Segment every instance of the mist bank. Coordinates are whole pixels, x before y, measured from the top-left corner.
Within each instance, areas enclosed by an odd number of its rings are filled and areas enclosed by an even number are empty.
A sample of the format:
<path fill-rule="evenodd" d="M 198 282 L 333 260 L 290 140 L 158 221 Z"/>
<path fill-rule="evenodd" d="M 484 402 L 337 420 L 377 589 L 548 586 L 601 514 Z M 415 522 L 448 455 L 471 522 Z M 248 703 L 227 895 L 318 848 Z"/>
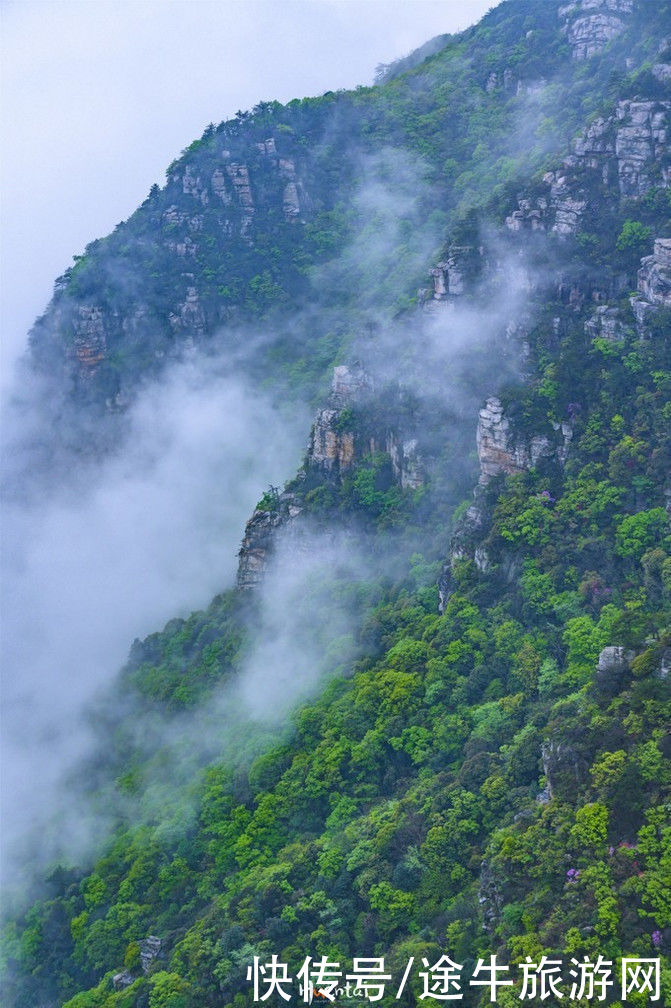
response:
<path fill-rule="evenodd" d="M 309 273 L 315 300 L 260 324 L 222 327 L 204 349 L 189 346 L 154 379 L 145 378 L 127 409 L 104 416 L 103 444 L 93 436 L 87 452 L 86 425 L 96 426 L 95 411 L 76 413 L 60 398 L 57 459 L 51 459 L 41 402 L 54 383 L 50 376 L 23 371 L 27 384 L 17 389 L 6 436 L 4 474 L 7 487 L 4 606 L 6 612 L 4 706 L 5 884 L 27 884 L 40 866 L 57 860 L 88 860 L 116 822 L 148 822 L 161 829 L 184 827 L 194 808 L 191 794 L 207 762 L 223 758 L 249 760 L 272 738 L 290 729 L 292 710 L 355 660 L 361 646 L 357 628 L 367 603 L 356 592 L 332 587 L 404 577 L 410 539 L 400 549 L 392 529 L 374 545 L 356 529 L 306 529 L 298 556 L 293 542 L 281 539 L 261 590 L 258 610 L 245 617 L 251 643 L 229 678 L 200 705 L 178 716 L 136 704 L 128 678 L 117 678 L 131 644 L 175 617 L 184 617 L 233 585 L 239 544 L 246 521 L 266 487 L 285 485 L 301 464 L 318 389 L 324 400 L 326 363 L 360 358 L 369 372 L 374 390 L 400 386 L 408 396 L 434 488 L 434 504 L 446 516 L 440 543 L 447 544 L 450 510 L 472 486 L 475 420 L 483 397 L 520 374 L 519 341 L 511 336 L 531 288 L 544 275 L 488 235 L 488 247 L 471 250 L 472 275 L 463 276 L 467 297 L 425 306 L 399 306 L 399 292 L 422 279 L 439 254 L 441 220 L 425 215 L 431 198 L 425 162 L 386 148 L 377 157 L 360 160 L 361 176 L 353 198 L 350 240 L 344 253 Z M 131 795 L 118 790 L 109 773 L 121 738 L 144 768 Z M 321 346 L 318 367 L 300 384 L 290 367 Z M 437 551 L 417 533 L 413 548 Z M 321 578 L 329 587 L 321 597 L 314 584 Z"/>
<path fill-rule="evenodd" d="M 281 481 L 299 461 L 307 418 L 299 403 L 289 412 L 230 372 L 223 362 L 194 356 L 166 374 L 161 383 L 147 388 L 130 412 L 126 437 L 113 456 L 89 468 L 86 486 L 78 479 L 28 503 L 7 502 L 4 509 L 3 646 L 3 791 L 5 852 L 21 847 L 18 839 L 65 797 L 59 794 L 59 779 L 90 746 L 104 744 L 104 739 L 92 739 L 81 713 L 119 672 L 133 637 L 142 636 L 174 615 L 185 615 L 234 582 L 241 528 L 267 480 Z"/>

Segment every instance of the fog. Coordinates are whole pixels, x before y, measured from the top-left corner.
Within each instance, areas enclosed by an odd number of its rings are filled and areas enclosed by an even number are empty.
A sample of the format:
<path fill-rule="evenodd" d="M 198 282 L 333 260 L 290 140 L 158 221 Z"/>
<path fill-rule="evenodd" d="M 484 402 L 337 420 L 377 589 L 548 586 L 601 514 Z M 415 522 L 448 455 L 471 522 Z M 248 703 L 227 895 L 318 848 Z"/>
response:
<path fill-rule="evenodd" d="M 372 82 L 376 65 L 399 59 L 437 34 L 459 31 L 478 20 L 494 4 L 489 0 L 366 0 L 214 0 L 58 0 L 5 0 L 0 9 L 2 27 L 0 70 L 3 96 L 0 125 L 4 151 L 1 178 L 0 388 L 4 386 L 30 326 L 48 302 L 53 282 L 90 241 L 108 232 L 142 202 L 153 183 L 163 184 L 166 166 L 211 122 L 217 123 L 268 99 L 282 101 Z"/>
<path fill-rule="evenodd" d="M 3 838 L 10 851 L 20 836 L 63 800 L 61 778 L 93 741 L 81 714 L 124 664 L 131 640 L 161 627 L 168 619 L 206 605 L 214 594 L 233 583 L 240 540 L 247 517 L 268 482 L 280 483 L 299 463 L 309 416 L 297 403 L 289 412 L 225 372 L 220 361 L 195 357 L 174 366 L 161 382 L 146 389 L 131 412 L 126 439 L 113 457 L 88 471 L 90 483 L 36 498 L 28 505 L 5 505 L 2 595 L 4 668 L 3 687 Z"/>
<path fill-rule="evenodd" d="M 142 386 L 111 455 L 82 469 L 73 455 L 72 472 L 28 498 L 6 506 L 3 605 L 6 623 L 3 725 L 4 883 L 28 888 L 31 873 L 54 858 L 85 862 L 96 850 L 115 816 L 150 822 L 162 830 L 181 828 L 195 812 L 192 796 L 199 769 L 215 758 L 251 759 L 268 739 L 288 729 L 291 711 L 361 652 L 359 585 L 402 572 L 403 556 L 377 551 L 355 529 L 320 531 L 301 522 L 299 539 L 282 537 L 255 604 L 252 645 L 235 680 L 224 684 L 200 707 L 180 715 L 137 715 L 133 700 L 114 684 L 132 640 L 161 628 L 168 619 L 207 605 L 213 595 L 232 585 L 245 521 L 268 484 L 280 486 L 299 468 L 307 441 L 311 412 L 306 403 L 280 401 L 272 392 L 262 393 L 245 376 L 250 361 L 258 361 L 278 334 L 305 341 L 315 325 L 315 307 L 294 313 L 274 328 L 232 330 L 218 343 L 232 349 L 210 357 L 190 350 L 155 382 Z M 417 275 L 439 247 L 439 230 L 421 216 L 428 196 L 422 163 L 390 149 L 360 165 L 361 184 L 354 198 L 359 224 L 343 257 L 313 274 L 315 291 L 345 285 L 365 317 L 375 322 L 373 335 L 363 326 L 352 339 L 349 352 L 364 359 L 376 387 L 400 381 L 417 396 L 428 453 L 444 459 L 449 443 L 472 433 L 481 397 L 517 371 L 519 348 L 500 342 L 501 332 L 522 308 L 528 277 L 517 261 L 490 242 L 490 282 L 477 307 L 452 304 L 394 319 L 384 281 Z M 145 761 L 139 798 L 120 797 L 109 778 L 93 781 L 99 793 L 85 798 L 87 768 L 96 752 L 103 757 L 119 724 L 126 720 L 127 746 Z M 463 493 L 467 462 L 452 459 L 452 469 L 439 475 L 448 493 Z M 400 253 L 409 227 L 415 239 L 405 259 Z M 367 282 L 356 298 L 356 277 Z"/>
<path fill-rule="evenodd" d="M 340 289 L 350 300 L 354 330 L 346 352 L 364 360 L 377 387 L 399 380 L 416 394 L 433 426 L 426 432 L 432 454 L 439 457 L 465 415 L 474 435 L 477 407 L 484 394 L 518 371 L 518 348 L 512 345 L 497 356 L 490 353 L 506 326 L 522 310 L 528 278 L 520 263 L 490 240 L 488 250 L 493 283 L 478 308 L 454 305 L 398 318 L 390 292 L 412 289 L 441 250 L 441 218 L 426 218 L 429 196 L 422 162 L 389 149 L 359 165 L 360 188 L 354 199 L 360 223 L 345 254 L 313 274 L 314 305 L 277 322 L 278 329 L 229 331 L 217 344 L 232 347 L 227 355 L 205 356 L 191 351 L 139 391 L 110 455 L 85 464 L 75 454 L 57 483 L 5 507 L 2 600 L 4 623 L 3 731 L 4 883 L 11 888 L 28 884 L 27 875 L 57 856 L 73 861 L 90 858 L 117 812 L 158 823 L 187 821 L 194 809 L 187 796 L 201 767 L 224 753 L 240 758 L 248 741 L 287 730 L 292 709 L 359 654 L 357 586 L 401 569 L 385 566 L 361 536 L 305 529 L 298 553 L 295 542 L 281 542 L 256 603 L 254 642 L 236 681 L 224 684 L 200 709 L 176 717 L 134 718 L 133 701 L 114 685 L 132 640 L 159 629 L 168 619 L 207 605 L 213 595 L 233 585 L 239 545 L 247 518 L 268 484 L 280 486 L 296 472 L 306 446 L 312 412 L 307 402 L 278 400 L 270 373 L 263 392 L 247 378 L 249 361 L 281 334 L 309 339 L 324 288 L 326 303 Z M 138 804 L 121 800 L 108 780 L 92 806 L 77 791 L 78 770 L 109 745 L 103 721 L 89 713 L 113 705 L 112 723 L 128 717 L 128 743 L 150 761 Z M 33 410 L 8 426 L 14 440 L 5 443 L 4 469 L 19 472 L 34 463 L 21 446 L 21 433 L 38 426 L 39 400 L 29 387 L 22 399 Z M 454 460 L 454 471 L 441 474 L 442 483 L 458 487 L 468 465 Z M 49 824 L 58 816 L 56 835 Z"/>

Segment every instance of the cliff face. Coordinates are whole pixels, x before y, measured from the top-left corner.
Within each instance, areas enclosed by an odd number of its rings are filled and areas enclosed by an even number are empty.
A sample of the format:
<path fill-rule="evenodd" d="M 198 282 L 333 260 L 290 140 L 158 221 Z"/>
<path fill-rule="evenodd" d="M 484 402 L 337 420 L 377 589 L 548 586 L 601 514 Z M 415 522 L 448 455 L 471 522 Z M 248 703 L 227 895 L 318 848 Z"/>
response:
<path fill-rule="evenodd" d="M 34 334 L 35 359 L 72 387 L 72 401 L 122 411 L 137 384 L 191 345 L 220 354 L 233 373 L 241 357 L 262 387 L 318 403 L 302 466 L 293 480 L 264 494 L 243 530 L 237 583 L 207 608 L 134 645 L 120 684 L 118 707 L 98 769 L 110 795 L 120 790 L 121 825 L 95 867 L 52 872 L 48 897 L 8 933 L 13 1005 L 150 1004 L 173 997 L 191 1004 L 250 1004 L 244 965 L 332 934 L 342 961 L 369 949 L 444 948 L 446 922 L 460 962 L 491 953 L 514 966 L 522 947 L 550 949 L 566 963 L 605 940 L 612 960 L 671 951 L 660 900 L 667 747 L 662 731 L 671 668 L 669 550 L 668 312 L 671 307 L 669 188 L 668 6 L 616 0 L 511 0 L 492 11 L 483 26 L 430 48 L 431 57 L 379 87 L 280 106 L 272 102 L 206 133 L 170 170 L 135 218 L 73 268 Z M 274 559 L 298 572 L 344 529 L 356 542 L 358 577 L 330 566 L 328 592 L 257 591 Z M 258 682 L 272 697 L 301 704 L 288 730 L 255 760 Z M 242 704 L 232 734 L 221 702 L 249 684 L 250 654 L 263 656 L 248 722 Z M 124 821 L 131 795 L 147 786 L 148 821 Z M 391 144 L 396 153 L 369 177 L 371 160 Z M 175 803 L 157 818 L 156 796 Z M 164 787 L 175 753 L 179 772 Z"/>
<path fill-rule="evenodd" d="M 520 473 L 534 466 L 542 459 L 556 458 L 561 464 L 565 463 L 573 435 L 571 423 L 552 423 L 554 437 L 543 434 L 535 434 L 527 438 L 514 434 L 509 421 L 498 398 L 491 396 L 479 413 L 476 440 L 481 472 L 480 483 L 484 486 L 492 477 L 502 474 L 512 475 Z"/>
<path fill-rule="evenodd" d="M 643 299 L 654 305 L 671 308 L 671 239 L 655 239 L 653 255 L 643 258 L 638 275 L 638 289 Z"/>
<path fill-rule="evenodd" d="M 630 301 L 640 335 L 646 337 L 647 324 L 657 307 L 671 308 L 671 239 L 656 239 L 653 254 L 644 258 L 637 275 L 637 294 L 631 297 Z"/>
<path fill-rule="evenodd" d="M 91 379 L 95 374 L 100 364 L 106 358 L 107 338 L 105 322 L 102 310 L 98 307 L 81 306 L 78 311 L 77 316 L 73 324 L 73 346 L 74 356 L 80 377 L 84 381 Z"/>
<path fill-rule="evenodd" d="M 464 191 L 482 205 L 493 179 L 480 140 L 487 135 L 492 163 L 510 157 L 510 140 L 533 104 L 541 100 L 544 122 L 555 122 L 557 135 L 576 136 L 571 154 L 548 171 L 540 191 L 520 193 L 518 207 L 508 207 L 507 227 L 512 231 L 550 232 L 568 238 L 581 232 L 607 190 L 614 205 L 669 184 L 667 96 L 639 94 L 617 98 L 611 112 L 584 126 L 580 105 L 595 85 L 603 89 L 610 73 L 633 74 L 651 54 L 640 40 L 643 15 L 633 0 L 547 1 L 511 18 L 497 9 L 469 36 L 437 44 L 428 62 L 409 60 L 407 73 L 357 96 L 340 94 L 282 106 L 271 101 L 208 130 L 169 167 L 164 188 L 154 187 L 142 206 L 108 238 L 93 243 L 57 283 L 54 299 L 31 336 L 33 365 L 59 387 L 73 410 L 123 412 L 146 377 L 157 375 L 188 348 L 219 349 L 262 320 L 268 332 L 278 331 L 299 307 L 312 307 L 317 339 L 329 337 L 328 312 L 357 312 L 356 299 L 345 298 L 324 267 L 357 240 L 356 199 L 360 192 L 361 168 L 390 147 L 400 156 L 385 185 L 417 155 L 415 138 L 434 120 L 444 123 L 423 145 L 418 176 L 434 179 L 430 187 L 418 183 L 412 196 L 422 212 L 404 217 L 408 193 L 393 199 L 401 229 L 409 235 L 421 222 L 443 213 L 453 232 L 431 270 L 430 286 L 419 293 L 428 310 L 466 296 L 481 267 L 481 238 L 461 229 L 454 193 Z M 424 264 L 404 269 L 405 239 L 399 230 L 385 263 L 371 273 L 366 296 L 379 310 L 392 285 L 406 302 L 413 299 Z M 347 467 L 351 446 L 342 435 L 338 449 L 324 440 L 314 451 Z M 669 74 L 662 31 L 650 72 L 661 87 Z M 518 174 L 536 170 L 525 143 L 520 144 Z M 337 355 L 337 349 L 313 377 L 309 394 L 313 396 Z M 570 103 L 553 96 L 554 80 L 570 90 Z M 323 435 L 328 438 L 335 418 L 323 417 Z M 592 60 L 592 79 L 579 70 L 584 60 Z M 465 114 L 473 99 L 479 115 Z M 46 423 L 52 438 L 59 425 Z"/>
<path fill-rule="evenodd" d="M 634 0 L 576 0 L 559 8 L 558 15 L 564 32 L 571 47 L 574 59 L 582 61 L 601 51 L 609 42 L 623 31 L 634 7 Z"/>
<path fill-rule="evenodd" d="M 293 494 L 279 493 L 269 506 L 256 508 L 246 525 L 240 551 L 237 578 L 238 589 L 247 590 L 258 587 L 262 580 L 275 547 L 277 535 L 281 529 L 286 536 L 289 527 L 294 532 L 292 544 L 294 551 L 300 552 L 300 530 L 296 529 L 295 523 L 303 510 L 299 497 Z"/>
<path fill-rule="evenodd" d="M 237 584 L 240 589 L 257 588 L 275 550 L 278 536 L 288 537 L 292 550 L 300 552 L 304 547 L 307 533 L 305 524 L 306 510 L 304 499 L 305 489 L 300 484 L 339 483 L 364 460 L 380 453 L 388 456 L 394 480 L 402 490 L 417 490 L 425 483 L 425 467 L 417 438 L 406 437 L 399 426 L 402 421 L 400 415 L 393 416 L 394 425 L 372 418 L 377 403 L 372 380 L 360 364 L 349 366 L 341 365 L 334 368 L 331 387 L 326 406 L 318 410 L 311 428 L 304 467 L 298 474 L 299 489 L 289 492 L 272 492 L 266 495 L 267 504 L 256 509 L 247 523 L 239 556 Z"/>
<path fill-rule="evenodd" d="M 517 209 L 506 218 L 506 225 L 510 231 L 551 231 L 562 236 L 574 235 L 581 227 L 587 211 L 608 200 L 615 204 L 621 199 L 640 198 L 654 186 L 670 187 L 671 183 L 671 165 L 669 161 L 669 137 L 671 100 L 625 100 L 618 103 L 610 116 L 597 118 L 572 142 L 572 153 L 563 160 L 561 166 L 545 174 L 543 179 L 547 195 L 532 197 L 520 196 Z"/>
<path fill-rule="evenodd" d="M 352 407 L 363 403 L 372 391 L 372 384 L 369 377 L 360 366 L 351 369 L 345 366 L 338 366 L 334 370 L 328 405 L 317 413 L 311 431 L 307 458 L 308 466 L 318 468 L 330 473 L 341 474 L 351 467 L 355 460 L 355 435 L 353 430 L 347 428 Z"/>

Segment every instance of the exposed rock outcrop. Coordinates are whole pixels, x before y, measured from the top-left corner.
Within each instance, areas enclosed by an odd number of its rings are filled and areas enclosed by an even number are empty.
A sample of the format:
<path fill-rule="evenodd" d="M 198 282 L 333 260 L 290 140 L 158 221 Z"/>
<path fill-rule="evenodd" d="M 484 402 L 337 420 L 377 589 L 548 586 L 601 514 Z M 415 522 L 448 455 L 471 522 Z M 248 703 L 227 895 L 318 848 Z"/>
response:
<path fill-rule="evenodd" d="M 298 180 L 294 160 L 286 158 L 281 158 L 278 162 L 279 172 L 285 183 L 282 196 L 285 218 L 289 221 L 297 219 L 301 211 L 301 203 Z"/>
<path fill-rule="evenodd" d="M 506 68 L 501 72 L 491 71 L 485 83 L 485 89 L 489 94 L 498 88 L 508 91 L 515 90 L 518 94 L 520 82 L 515 75 L 511 68 Z"/>
<path fill-rule="evenodd" d="M 182 180 L 182 192 L 186 195 L 190 195 L 195 199 L 199 200 L 203 206 L 209 204 L 209 197 L 206 188 L 198 174 L 194 172 L 191 166 L 187 164 Z"/>
<path fill-rule="evenodd" d="M 488 933 L 492 934 L 500 923 L 502 910 L 505 902 L 501 884 L 495 874 L 491 865 L 488 861 L 483 861 L 481 868 L 480 880 L 478 892 L 478 901 L 482 918 L 483 929 Z"/>
<path fill-rule="evenodd" d="M 533 467 L 542 459 L 555 457 L 563 464 L 566 459 L 573 432 L 571 425 L 567 422 L 553 425 L 556 437 L 552 440 L 547 435 L 537 434 L 527 439 L 516 437 L 512 432 L 510 422 L 505 415 L 501 402 L 497 397 L 490 397 L 479 413 L 476 440 L 481 472 L 479 483 L 484 485 L 493 477 L 502 473 L 514 475 Z"/>
<path fill-rule="evenodd" d="M 126 969 L 113 975 L 112 980 L 113 987 L 115 991 L 123 990 L 132 985 L 136 979 L 129 970 Z"/>
<path fill-rule="evenodd" d="M 665 681 L 671 677 L 671 647 L 666 647 L 663 652 L 660 660 L 660 664 L 657 673 L 657 677 L 663 681 Z"/>
<path fill-rule="evenodd" d="M 91 379 L 106 356 L 107 340 L 107 333 L 105 319 L 103 311 L 99 306 L 80 306 L 73 327 L 73 353 L 78 366 L 79 376 L 85 380 Z"/>
<path fill-rule="evenodd" d="M 557 793 L 564 796 L 574 793 L 576 787 L 585 776 L 587 768 L 585 761 L 576 750 L 573 745 L 557 738 L 552 738 L 544 742 L 541 748 L 541 759 L 550 799 Z"/>
<path fill-rule="evenodd" d="M 585 324 L 585 332 L 592 339 L 601 338 L 613 343 L 619 342 L 625 335 L 625 327 L 620 318 L 620 311 L 616 307 L 600 306 Z"/>
<path fill-rule="evenodd" d="M 307 467 L 317 469 L 337 478 L 351 467 L 355 460 L 355 438 L 353 430 L 348 428 L 348 414 L 344 412 L 355 402 L 371 392 L 370 378 L 359 365 L 335 367 L 327 406 L 318 411 L 311 430 L 307 458 Z M 256 509 L 246 526 L 239 557 L 237 583 L 239 588 L 252 589 L 259 585 L 274 551 L 278 532 L 293 536 L 293 545 L 300 550 L 300 524 L 297 520 L 304 510 L 300 497 L 292 493 L 273 492 L 262 507 Z"/>
<path fill-rule="evenodd" d="M 230 163 L 226 169 L 240 204 L 246 212 L 253 213 L 254 205 L 248 169 L 245 164 L 235 163 Z"/>
<path fill-rule="evenodd" d="M 258 142 L 255 145 L 256 149 L 261 153 L 268 156 L 276 156 L 277 152 L 274 138 L 270 137 L 264 141 Z"/>
<path fill-rule="evenodd" d="M 364 370 L 357 366 L 353 367 L 339 366 L 334 369 L 333 381 L 327 407 L 319 410 L 312 427 L 308 452 L 308 465 L 339 474 L 350 468 L 355 460 L 355 436 L 347 415 L 344 411 L 371 391 L 371 382 Z"/>
<path fill-rule="evenodd" d="M 254 589 L 260 584 L 276 545 L 276 537 L 280 529 L 286 530 L 293 525 L 303 510 L 301 502 L 295 494 L 287 493 L 276 493 L 273 499 L 265 506 L 256 508 L 246 525 L 240 552 L 236 586 L 241 589 Z"/>
<path fill-rule="evenodd" d="M 255 209 L 248 168 L 246 164 L 232 162 L 226 166 L 226 170 L 241 209 L 242 217 L 240 232 L 241 236 L 247 238 L 249 227 L 254 217 Z"/>
<path fill-rule="evenodd" d="M 659 80 L 664 83 L 671 83 L 671 63 L 667 62 L 661 62 L 653 65 L 652 70 L 653 75 Z"/>
<path fill-rule="evenodd" d="M 543 197 L 534 200 L 521 196 L 518 200 L 518 209 L 512 212 L 505 220 L 505 224 L 508 229 L 515 232 L 524 230 L 543 231 L 547 230 L 547 222 L 548 200 Z"/>
<path fill-rule="evenodd" d="M 507 228 L 513 232 L 525 230 L 540 231 L 551 230 L 562 236 L 578 233 L 593 194 L 592 186 L 595 176 L 600 186 L 608 186 L 624 198 L 641 198 L 653 185 L 671 186 L 671 163 L 669 157 L 669 136 L 671 112 L 671 101 L 630 99 L 618 103 L 611 116 L 598 118 L 582 131 L 573 142 L 571 152 L 557 168 L 544 174 L 543 181 L 547 188 L 547 195 L 529 196 L 521 193 L 518 199 L 518 208 L 509 214 L 505 222 Z"/>
<path fill-rule="evenodd" d="M 325 408 L 319 411 L 312 427 L 308 459 L 310 465 L 339 472 L 343 472 L 351 466 L 354 460 L 354 432 L 340 429 L 341 410 Z"/>
<path fill-rule="evenodd" d="M 382 451 L 388 455 L 395 481 L 404 489 L 416 489 L 424 485 L 425 467 L 416 438 L 408 437 L 376 420 L 370 421 L 370 427 L 360 428 L 353 411 L 368 401 L 373 392 L 371 379 L 359 364 L 335 367 L 327 405 L 318 411 L 312 426 L 306 458 L 306 468 L 298 474 L 301 479 L 311 478 L 338 484 L 343 476 L 367 455 Z M 304 520 L 304 504 L 300 493 L 271 491 L 247 523 L 239 556 L 238 587 L 245 589 L 255 588 L 261 581 L 276 546 L 278 534 L 288 538 L 293 552 L 305 548 L 307 524 Z"/>
<path fill-rule="evenodd" d="M 273 534 L 282 522 L 279 506 L 276 510 L 256 509 L 246 525 L 239 556 L 239 563 L 237 577 L 237 584 L 239 589 L 250 589 L 256 587 L 260 582 L 267 565 L 269 555 L 272 549 Z"/>
<path fill-rule="evenodd" d="M 464 559 L 472 558 L 480 570 L 487 570 L 490 564 L 489 558 L 480 541 L 485 533 L 485 512 L 482 506 L 480 498 L 482 491 L 477 487 L 475 502 L 469 507 L 459 523 L 452 538 L 447 559 L 443 567 L 438 583 L 438 612 L 443 612 L 452 592 L 452 574 L 457 564 Z"/>
<path fill-rule="evenodd" d="M 162 940 L 156 936 L 150 935 L 138 943 L 139 947 L 140 966 L 143 974 L 147 975 L 151 972 L 155 962 L 160 958 L 163 944 Z M 113 975 L 112 980 L 114 991 L 121 991 L 131 986 L 138 977 L 137 970 L 135 973 L 127 968 Z"/>
<path fill-rule="evenodd" d="M 213 173 L 211 179 L 211 188 L 215 195 L 226 205 L 231 204 L 231 196 L 226 185 L 226 177 L 224 173 L 220 168 L 216 168 Z"/>
<path fill-rule="evenodd" d="M 403 489 L 418 489 L 425 481 L 424 465 L 416 438 L 404 436 L 398 429 L 378 429 L 376 424 L 365 431 L 359 430 L 355 432 L 351 410 L 372 395 L 372 382 L 361 366 L 335 368 L 327 407 L 318 411 L 311 432 L 307 461 L 308 467 L 316 467 L 337 476 L 345 472 L 363 456 L 378 451 L 385 452 L 389 457 L 395 479 Z"/>
<path fill-rule="evenodd" d="M 596 668 L 596 678 L 599 683 L 611 685 L 620 683 L 623 677 L 629 669 L 630 663 L 635 653 L 621 646 L 609 646 L 602 649 L 599 656 Z"/>
<path fill-rule="evenodd" d="M 190 257 L 195 257 L 198 247 L 191 237 L 187 235 L 183 240 L 177 241 L 170 241 L 166 244 L 169 250 L 178 256 L 183 258 Z"/>
<path fill-rule="evenodd" d="M 656 101 L 629 100 L 618 103 L 616 115 L 618 122 L 615 145 L 619 186 L 621 194 L 628 197 L 639 197 L 645 194 L 656 180 L 667 186 L 671 183 L 671 169 L 665 156 L 668 152 L 669 118 L 671 111 L 671 102 Z"/>
<path fill-rule="evenodd" d="M 610 41 L 625 29 L 627 16 L 633 11 L 633 0 L 575 0 L 557 10 L 572 51 L 575 60 L 585 60 L 603 49 Z"/>
<path fill-rule="evenodd" d="M 463 294 L 469 282 L 473 280 L 480 268 L 480 251 L 472 246 L 451 246 L 445 259 L 437 263 L 430 271 L 429 275 L 431 283 L 431 287 L 419 289 L 418 295 L 420 302 L 428 308 L 436 302 L 450 300 Z"/>
<path fill-rule="evenodd" d="M 205 333 L 206 323 L 205 316 L 196 286 L 188 286 L 185 301 L 179 306 L 179 314 L 171 313 L 169 319 L 174 331 L 180 331 L 191 336 L 201 336 Z"/>
<path fill-rule="evenodd" d="M 667 308 L 671 307 L 671 239 L 665 238 L 655 239 L 653 255 L 643 258 L 638 274 L 637 287 L 642 297 L 651 304 Z"/>
<path fill-rule="evenodd" d="M 639 337 L 646 338 L 650 317 L 660 308 L 671 308 L 671 239 L 655 239 L 653 255 L 642 258 L 637 277 L 638 294 L 629 299 L 636 320 Z"/>
<path fill-rule="evenodd" d="M 162 945 L 162 939 L 150 934 L 147 938 L 139 942 L 140 952 L 140 959 L 143 972 L 147 975 L 153 963 L 160 956 Z"/>
<path fill-rule="evenodd" d="M 297 186 L 295 182 L 288 182 L 283 191 L 283 208 L 286 219 L 290 220 L 299 216 L 300 212 L 300 203 Z"/>
<path fill-rule="evenodd" d="M 424 484 L 424 472 L 422 460 L 418 450 L 418 439 L 400 440 L 394 432 L 390 432 L 387 437 L 386 444 L 386 451 L 390 458 L 395 479 L 403 489 L 417 489 Z"/>

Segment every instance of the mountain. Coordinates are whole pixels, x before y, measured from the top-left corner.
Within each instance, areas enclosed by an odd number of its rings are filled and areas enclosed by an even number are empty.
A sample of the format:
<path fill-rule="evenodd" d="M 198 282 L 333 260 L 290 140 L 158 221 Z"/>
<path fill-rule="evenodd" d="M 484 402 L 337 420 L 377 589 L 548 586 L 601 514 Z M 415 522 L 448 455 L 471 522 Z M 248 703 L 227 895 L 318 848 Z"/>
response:
<path fill-rule="evenodd" d="M 671 319 L 671 6 L 632 0 L 506 0 L 466 33 L 438 38 L 379 74 L 376 86 L 257 108 L 208 130 L 183 153 L 130 219 L 90 247 L 57 282 L 53 300 L 33 329 L 15 405 L 17 459 L 10 490 L 18 500 L 89 473 L 128 444 L 134 407 L 187 361 L 262 389 L 277 409 L 279 435 L 297 407 L 315 415 L 300 466 L 281 487 L 263 485 L 242 536 L 237 578 L 204 609 L 134 643 L 119 678 L 89 716 L 98 741 L 69 782 L 80 797 L 51 828 L 64 837 L 59 858 L 43 870 L 34 902 L 6 915 L 6 1003 L 75 1008 L 188 1008 L 254 1004 L 253 964 L 285 963 L 294 978 L 308 956 L 342 966 L 343 983 L 355 957 L 383 957 L 390 980 L 379 1004 L 414 1004 L 427 990 L 422 974 L 444 954 L 469 977 L 494 954 L 514 983 L 495 992 L 501 1006 L 532 999 L 529 963 L 558 962 L 564 1000 L 585 1004 L 584 961 L 606 960 L 605 998 L 619 1004 L 621 958 L 661 959 L 659 1003 L 671 1001 L 668 706 L 671 663 L 669 525 L 669 335 Z M 68 856 L 67 840 L 75 815 L 90 816 L 91 852 Z M 490 1004 L 490 988 L 463 981 L 462 1004 Z M 399 980 L 411 958 L 416 968 L 398 999 Z"/>

